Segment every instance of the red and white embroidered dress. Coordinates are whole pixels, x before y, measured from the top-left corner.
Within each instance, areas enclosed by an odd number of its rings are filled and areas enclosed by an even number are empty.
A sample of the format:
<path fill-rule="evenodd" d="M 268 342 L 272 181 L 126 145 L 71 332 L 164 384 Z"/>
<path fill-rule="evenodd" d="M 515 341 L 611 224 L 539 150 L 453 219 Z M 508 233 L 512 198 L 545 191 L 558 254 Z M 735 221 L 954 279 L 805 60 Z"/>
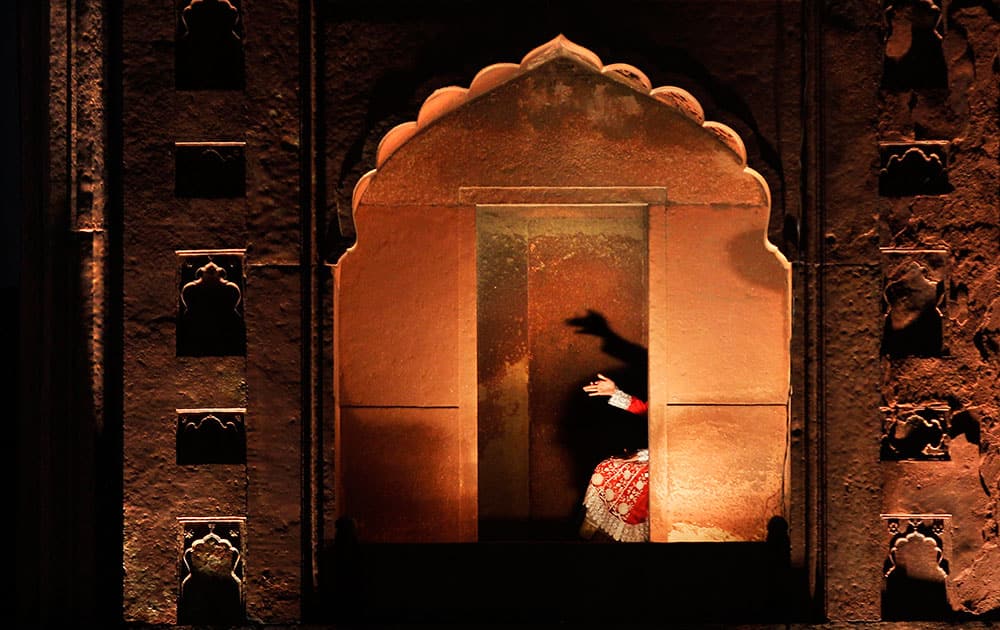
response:
<path fill-rule="evenodd" d="M 642 449 L 630 458 L 613 457 L 603 460 L 596 466 L 587 488 L 583 503 L 586 509 L 585 520 L 618 541 L 629 542 L 643 542 L 649 539 L 648 507 L 649 503 L 649 482 L 648 449 Z M 644 414 L 647 410 L 646 403 L 617 389 L 609 400 L 609 404 L 635 414 Z"/>

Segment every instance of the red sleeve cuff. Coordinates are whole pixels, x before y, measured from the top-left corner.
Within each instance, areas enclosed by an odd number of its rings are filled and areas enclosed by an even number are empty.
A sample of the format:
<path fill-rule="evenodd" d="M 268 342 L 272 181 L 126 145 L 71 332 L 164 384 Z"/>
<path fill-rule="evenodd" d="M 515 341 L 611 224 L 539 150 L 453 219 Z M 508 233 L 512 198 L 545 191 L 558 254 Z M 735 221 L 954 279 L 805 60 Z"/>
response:
<path fill-rule="evenodd" d="M 648 408 L 647 404 L 641 400 L 636 397 L 632 397 L 632 399 L 629 405 L 626 409 L 629 412 L 635 414 L 642 414 L 647 412 Z"/>

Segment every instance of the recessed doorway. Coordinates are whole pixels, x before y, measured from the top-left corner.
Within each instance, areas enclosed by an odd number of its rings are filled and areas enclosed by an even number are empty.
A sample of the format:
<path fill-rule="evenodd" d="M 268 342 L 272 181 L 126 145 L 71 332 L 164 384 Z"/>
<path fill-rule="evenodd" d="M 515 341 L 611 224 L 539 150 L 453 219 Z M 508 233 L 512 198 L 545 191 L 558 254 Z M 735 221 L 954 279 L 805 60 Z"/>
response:
<path fill-rule="evenodd" d="M 647 445 L 646 417 L 630 415 L 607 405 L 607 398 L 589 398 L 580 389 L 599 371 L 636 396 L 647 396 L 648 280 L 648 207 L 644 204 L 585 204 L 551 205 L 478 205 L 476 212 L 478 419 L 478 507 L 480 540 L 574 540 L 581 516 L 580 505 L 591 470 L 603 458 Z"/>

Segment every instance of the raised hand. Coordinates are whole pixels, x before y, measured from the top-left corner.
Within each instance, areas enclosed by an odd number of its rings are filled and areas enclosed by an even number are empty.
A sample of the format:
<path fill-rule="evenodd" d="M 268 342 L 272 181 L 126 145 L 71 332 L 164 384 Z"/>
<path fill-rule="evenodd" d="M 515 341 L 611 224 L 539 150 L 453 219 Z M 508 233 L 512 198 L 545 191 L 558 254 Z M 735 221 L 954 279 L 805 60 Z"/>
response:
<path fill-rule="evenodd" d="M 589 396 L 612 396 L 617 389 L 616 384 L 610 379 L 603 375 L 598 373 L 597 379 L 582 387 L 583 391 L 587 392 Z"/>

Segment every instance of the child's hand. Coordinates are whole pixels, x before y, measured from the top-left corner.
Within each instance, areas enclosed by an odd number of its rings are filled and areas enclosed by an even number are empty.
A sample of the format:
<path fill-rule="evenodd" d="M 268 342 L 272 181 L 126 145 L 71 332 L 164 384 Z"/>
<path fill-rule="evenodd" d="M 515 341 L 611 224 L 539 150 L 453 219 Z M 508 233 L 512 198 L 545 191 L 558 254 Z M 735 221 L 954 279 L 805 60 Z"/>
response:
<path fill-rule="evenodd" d="M 612 396 L 617 389 L 616 384 L 605 376 L 601 374 L 597 374 L 597 380 L 590 383 L 582 388 L 590 396 Z"/>

